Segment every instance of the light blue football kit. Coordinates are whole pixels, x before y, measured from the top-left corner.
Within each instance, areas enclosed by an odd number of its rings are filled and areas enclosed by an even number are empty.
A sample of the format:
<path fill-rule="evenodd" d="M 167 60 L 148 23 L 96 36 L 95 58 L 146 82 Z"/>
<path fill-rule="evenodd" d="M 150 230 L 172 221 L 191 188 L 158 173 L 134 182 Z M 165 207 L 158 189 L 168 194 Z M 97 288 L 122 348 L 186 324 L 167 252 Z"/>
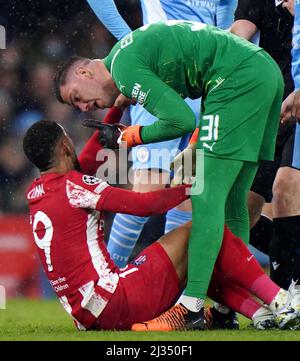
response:
<path fill-rule="evenodd" d="M 294 81 L 295 86 L 295 90 L 300 90 L 300 0 L 295 0 L 295 10 L 294 25 L 293 38 L 292 61 L 292 73 Z M 293 159 L 292 166 L 296 168 L 300 169 L 300 125 L 297 124 L 295 136 Z"/>

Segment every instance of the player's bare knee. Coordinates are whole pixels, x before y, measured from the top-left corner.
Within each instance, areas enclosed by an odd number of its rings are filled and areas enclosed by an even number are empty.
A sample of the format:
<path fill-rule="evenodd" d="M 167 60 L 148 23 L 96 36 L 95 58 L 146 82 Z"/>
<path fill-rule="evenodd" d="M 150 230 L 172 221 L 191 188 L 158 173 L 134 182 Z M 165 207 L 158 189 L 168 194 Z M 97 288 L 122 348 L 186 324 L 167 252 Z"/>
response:
<path fill-rule="evenodd" d="M 284 167 L 279 169 L 273 185 L 273 198 L 272 202 L 277 209 L 286 209 L 298 207 L 300 211 L 300 201 L 298 196 L 300 191 L 300 171 L 288 167 Z"/>
<path fill-rule="evenodd" d="M 181 262 L 180 259 L 185 257 L 184 255 L 188 248 L 188 244 L 192 222 L 190 221 L 169 232 L 161 237 L 158 241 L 163 247 L 166 251 L 171 259 L 173 259 L 175 263 Z"/>

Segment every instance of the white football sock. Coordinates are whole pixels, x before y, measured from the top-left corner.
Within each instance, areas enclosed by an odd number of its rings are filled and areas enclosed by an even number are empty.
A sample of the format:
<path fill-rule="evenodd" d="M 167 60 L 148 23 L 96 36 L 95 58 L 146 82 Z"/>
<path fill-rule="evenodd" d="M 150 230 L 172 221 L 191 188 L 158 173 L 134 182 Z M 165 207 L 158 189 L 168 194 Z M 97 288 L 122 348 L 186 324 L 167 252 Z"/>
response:
<path fill-rule="evenodd" d="M 179 302 L 189 310 L 193 312 L 199 312 L 204 305 L 204 299 L 200 299 L 200 298 L 183 295 L 182 295 L 179 300 Z"/>

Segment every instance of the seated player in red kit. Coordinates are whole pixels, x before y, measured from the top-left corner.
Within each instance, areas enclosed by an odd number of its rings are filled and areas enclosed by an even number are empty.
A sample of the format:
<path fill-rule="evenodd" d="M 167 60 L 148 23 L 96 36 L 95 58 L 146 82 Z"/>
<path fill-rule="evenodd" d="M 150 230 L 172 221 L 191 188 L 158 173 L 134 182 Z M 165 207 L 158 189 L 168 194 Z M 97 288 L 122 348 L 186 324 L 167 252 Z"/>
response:
<path fill-rule="evenodd" d="M 55 122 L 42 120 L 34 124 L 27 130 L 23 142 L 23 148 L 27 157 L 40 171 L 40 177 L 33 181 L 27 194 L 34 237 L 43 266 L 49 280 L 66 311 L 72 316 L 78 329 L 83 330 L 96 330 L 105 329 L 128 330 L 135 324 L 133 330 L 174 330 L 174 319 L 170 324 L 167 315 L 148 323 L 143 321 L 155 318 L 175 303 L 184 287 L 187 273 L 187 248 L 190 229 L 189 223 L 165 235 L 146 249 L 130 264 L 123 269 L 118 269 L 110 258 L 104 242 L 103 223 L 103 212 L 107 211 L 147 216 L 164 213 L 188 198 L 187 185 L 146 193 L 138 193 L 113 187 L 98 178 L 93 177 L 100 162 L 96 161 L 96 154 L 102 148 L 98 141 L 98 130 L 88 142 L 78 159 L 71 140 L 62 126 Z M 280 288 L 270 280 L 243 243 L 225 228 L 222 248 L 220 252 L 210 286 L 209 297 L 249 317 L 257 328 L 269 328 L 260 317 L 260 312 L 265 306 L 254 299 L 252 294 L 263 301 L 274 314 L 274 324 L 282 328 L 294 328 L 299 322 L 299 314 L 294 308 L 297 297 Z M 175 321 L 176 329 L 181 329 L 182 321 L 185 316 L 178 304 L 178 317 Z M 209 327 L 209 322 L 205 322 L 203 328 Z"/>

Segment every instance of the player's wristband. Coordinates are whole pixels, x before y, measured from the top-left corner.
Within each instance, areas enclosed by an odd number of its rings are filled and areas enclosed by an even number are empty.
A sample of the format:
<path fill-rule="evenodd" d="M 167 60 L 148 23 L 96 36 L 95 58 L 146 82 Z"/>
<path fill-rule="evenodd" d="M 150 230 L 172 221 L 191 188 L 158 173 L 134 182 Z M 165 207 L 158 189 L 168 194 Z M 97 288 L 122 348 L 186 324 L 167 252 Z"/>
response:
<path fill-rule="evenodd" d="M 199 128 L 196 128 L 191 137 L 189 141 L 189 144 L 193 144 L 197 143 L 199 134 Z"/>
<path fill-rule="evenodd" d="M 118 107 L 114 106 L 108 110 L 104 118 L 103 119 L 102 123 L 105 124 L 114 124 L 119 123 L 120 120 L 123 114 L 123 111 Z"/>
<path fill-rule="evenodd" d="M 130 126 L 125 129 L 126 130 L 122 132 L 122 135 L 121 140 L 125 142 L 126 142 L 128 147 L 133 147 L 138 145 L 143 144 L 142 137 L 141 139 L 141 134 L 142 126 L 138 125 L 133 125 L 135 126 Z"/>

